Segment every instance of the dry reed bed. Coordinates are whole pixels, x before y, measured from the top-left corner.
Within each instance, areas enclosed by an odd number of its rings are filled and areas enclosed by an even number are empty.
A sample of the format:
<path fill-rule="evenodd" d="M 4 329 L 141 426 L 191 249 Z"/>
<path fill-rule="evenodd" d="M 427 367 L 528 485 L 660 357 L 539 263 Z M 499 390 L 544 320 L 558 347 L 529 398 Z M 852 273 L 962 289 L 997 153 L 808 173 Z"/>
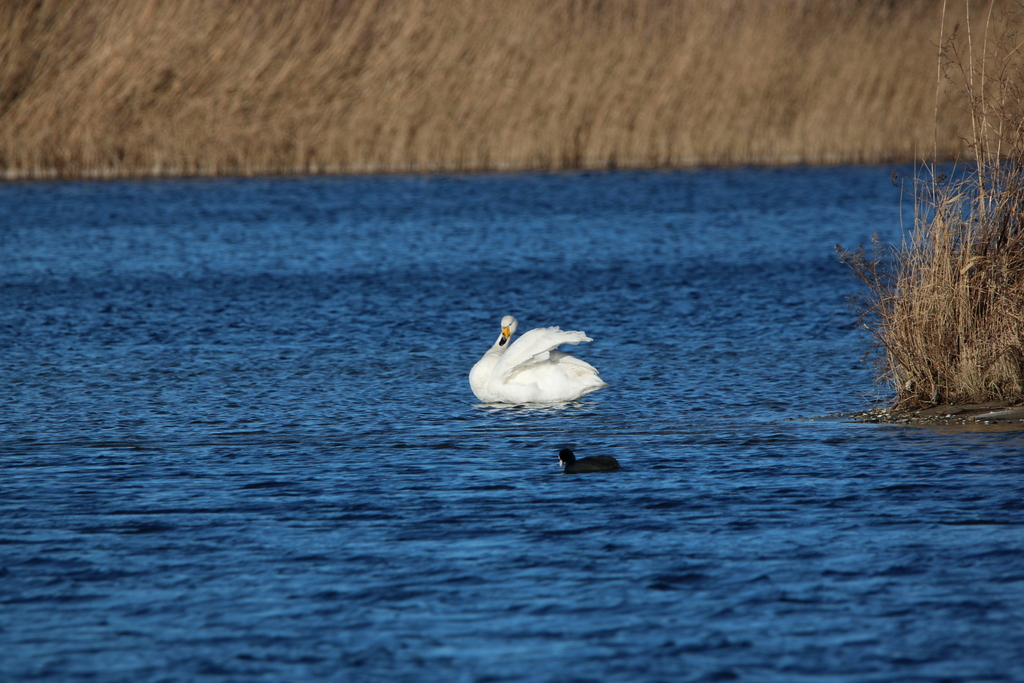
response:
<path fill-rule="evenodd" d="M 922 174 L 914 179 L 915 228 L 902 244 L 840 253 L 869 289 L 856 305 L 880 347 L 881 378 L 891 383 L 896 408 L 913 409 L 930 406 L 1024 401 L 1024 52 L 1024 9 L 1019 8 L 1008 18 L 975 9 L 971 20 L 944 43 L 943 73 L 970 119 L 965 139 L 972 163 L 962 164 L 951 176 Z"/>
<path fill-rule="evenodd" d="M 192 0 L 0 0 L 0 163 L 0 173 L 10 177 L 101 176 L 643 167 L 741 163 L 829 163 L 914 159 L 936 148 L 941 156 L 955 155 L 967 118 L 941 98 L 936 128 L 935 57 L 942 3 L 937 0 L 687 0 L 669 1 L 501 0 L 305 0 L 301 2 Z"/>

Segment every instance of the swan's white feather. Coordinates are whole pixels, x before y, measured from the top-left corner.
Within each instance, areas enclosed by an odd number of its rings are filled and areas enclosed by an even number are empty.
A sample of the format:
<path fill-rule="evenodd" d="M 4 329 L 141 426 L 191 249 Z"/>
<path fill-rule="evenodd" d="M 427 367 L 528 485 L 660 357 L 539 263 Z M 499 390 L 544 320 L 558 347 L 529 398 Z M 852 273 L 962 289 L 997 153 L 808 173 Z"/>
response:
<path fill-rule="evenodd" d="M 501 323 L 510 330 L 508 340 L 503 345 L 504 332 L 470 372 L 470 383 L 474 393 L 481 401 L 492 403 L 550 403 L 576 400 L 607 385 L 598 375 L 598 371 L 588 363 L 558 350 L 557 346 L 592 341 L 583 331 L 564 331 L 557 327 L 539 328 L 528 331 L 515 341 L 510 340 L 517 326 L 517 320 L 507 315 Z"/>
<path fill-rule="evenodd" d="M 551 357 L 551 352 L 562 344 L 576 344 L 593 341 L 582 332 L 574 331 L 563 332 L 559 327 L 549 327 L 529 330 L 511 344 L 498 361 L 493 372 L 503 380 L 507 380 L 515 371 L 528 366 L 557 361 Z"/>

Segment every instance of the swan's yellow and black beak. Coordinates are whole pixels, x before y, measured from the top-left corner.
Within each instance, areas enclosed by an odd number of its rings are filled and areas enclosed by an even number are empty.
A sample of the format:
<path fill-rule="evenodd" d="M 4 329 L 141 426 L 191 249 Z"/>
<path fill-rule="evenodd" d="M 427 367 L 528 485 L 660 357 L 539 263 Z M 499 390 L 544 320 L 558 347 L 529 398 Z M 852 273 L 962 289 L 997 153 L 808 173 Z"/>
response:
<path fill-rule="evenodd" d="M 507 326 L 502 328 L 501 333 L 501 339 L 498 345 L 502 346 L 507 343 L 511 335 L 511 328 Z"/>

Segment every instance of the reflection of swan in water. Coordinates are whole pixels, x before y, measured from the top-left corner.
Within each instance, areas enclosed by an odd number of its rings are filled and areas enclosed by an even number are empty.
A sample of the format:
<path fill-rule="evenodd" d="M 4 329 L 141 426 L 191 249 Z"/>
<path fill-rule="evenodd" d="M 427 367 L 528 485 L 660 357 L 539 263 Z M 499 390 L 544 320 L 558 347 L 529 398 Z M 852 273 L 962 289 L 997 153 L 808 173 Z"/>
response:
<path fill-rule="evenodd" d="M 559 461 L 560 465 L 564 465 L 564 473 L 569 474 L 599 472 L 611 471 L 620 469 L 620 465 L 614 457 L 610 456 L 590 456 L 577 460 L 572 450 L 568 449 L 562 449 L 559 454 Z"/>
<path fill-rule="evenodd" d="M 558 345 L 592 341 L 581 331 L 562 331 L 559 327 L 539 328 L 528 331 L 515 341 L 511 341 L 519 323 L 513 316 L 505 315 L 501 322 L 501 333 L 495 343 L 473 367 L 469 376 L 470 385 L 477 398 L 486 403 L 522 404 L 527 403 L 552 403 L 573 401 L 608 385 L 598 377 L 598 371 L 588 363 L 557 350 Z"/>

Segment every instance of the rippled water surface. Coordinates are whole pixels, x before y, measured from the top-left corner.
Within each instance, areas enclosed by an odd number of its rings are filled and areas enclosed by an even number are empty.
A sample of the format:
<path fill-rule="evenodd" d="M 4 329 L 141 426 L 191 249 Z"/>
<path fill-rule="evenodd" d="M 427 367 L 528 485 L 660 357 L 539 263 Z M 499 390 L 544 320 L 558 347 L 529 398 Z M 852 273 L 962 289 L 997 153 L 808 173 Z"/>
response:
<path fill-rule="evenodd" d="M 1024 433 L 868 425 L 810 417 L 863 407 L 875 387 L 843 298 L 858 288 L 835 258 L 833 245 L 899 238 L 899 198 L 885 167 L 607 174 L 2 184 L 0 195 L 0 679 L 53 681 L 276 680 L 431 681 L 1024 681 Z M 595 341 L 570 350 L 599 368 L 610 386 L 578 403 L 541 409 L 479 406 L 465 379 L 509 312 L 526 328 L 552 325 L 585 330 Z M 556 452 L 566 445 L 583 455 L 613 454 L 624 468 L 612 474 L 561 475 Z"/>

